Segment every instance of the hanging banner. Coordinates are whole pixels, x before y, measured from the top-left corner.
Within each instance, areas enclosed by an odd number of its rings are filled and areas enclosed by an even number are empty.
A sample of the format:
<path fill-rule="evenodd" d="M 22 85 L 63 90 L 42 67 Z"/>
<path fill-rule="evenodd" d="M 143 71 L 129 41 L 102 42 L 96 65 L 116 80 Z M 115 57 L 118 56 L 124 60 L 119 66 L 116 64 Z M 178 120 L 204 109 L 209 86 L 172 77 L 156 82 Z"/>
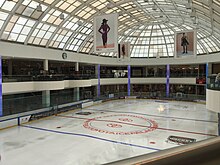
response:
<path fill-rule="evenodd" d="M 177 32 L 175 33 L 175 37 L 174 56 L 177 58 L 192 57 L 196 57 L 196 44 L 197 46 L 196 31 L 194 30 L 192 31 L 185 31 Z"/>
<path fill-rule="evenodd" d="M 127 61 L 128 60 L 129 62 L 130 58 L 130 43 L 128 42 L 120 42 L 122 43 L 118 44 L 118 56 L 119 60 Z"/>
<path fill-rule="evenodd" d="M 117 52 L 118 50 L 118 14 L 116 13 L 112 14 L 104 15 L 94 17 L 94 51 L 95 53 L 110 52 Z"/>

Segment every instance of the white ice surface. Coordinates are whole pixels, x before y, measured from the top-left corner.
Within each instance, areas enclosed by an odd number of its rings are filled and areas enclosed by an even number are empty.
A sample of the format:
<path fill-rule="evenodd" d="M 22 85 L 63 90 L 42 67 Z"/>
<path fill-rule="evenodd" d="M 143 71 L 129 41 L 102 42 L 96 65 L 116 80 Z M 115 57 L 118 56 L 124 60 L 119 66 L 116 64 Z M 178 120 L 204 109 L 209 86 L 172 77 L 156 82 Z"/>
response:
<path fill-rule="evenodd" d="M 213 135 L 217 135 L 217 114 L 206 110 L 205 105 L 188 102 L 144 100 L 116 100 L 118 101 L 107 102 L 83 109 L 82 112 L 91 112 L 91 115 L 79 115 L 72 111 L 32 122 L 27 123 L 22 126 L 3 130 L 0 131 L 0 152 L 1 158 L 0 165 L 97 165 L 153 152 L 179 146 L 178 144 L 167 143 L 168 136 L 178 136 L 196 139 L 198 141 L 214 137 Z M 154 124 L 155 129 L 150 129 Z"/>

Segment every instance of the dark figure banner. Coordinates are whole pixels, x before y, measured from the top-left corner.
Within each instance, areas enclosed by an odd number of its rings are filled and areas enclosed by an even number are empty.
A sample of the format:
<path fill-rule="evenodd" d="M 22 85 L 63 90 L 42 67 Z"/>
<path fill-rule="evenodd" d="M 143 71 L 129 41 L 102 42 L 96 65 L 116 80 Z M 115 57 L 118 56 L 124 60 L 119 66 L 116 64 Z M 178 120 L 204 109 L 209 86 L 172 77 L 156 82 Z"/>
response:
<path fill-rule="evenodd" d="M 177 32 L 175 35 L 175 49 L 174 54 L 175 52 L 175 57 L 180 58 L 185 57 L 189 57 L 196 56 L 196 32 L 194 31 L 183 31 L 181 32 Z"/>
<path fill-rule="evenodd" d="M 96 16 L 94 19 L 94 52 L 98 53 L 107 52 L 117 52 L 118 46 L 118 15 L 116 14 L 110 14 L 106 15 Z"/>

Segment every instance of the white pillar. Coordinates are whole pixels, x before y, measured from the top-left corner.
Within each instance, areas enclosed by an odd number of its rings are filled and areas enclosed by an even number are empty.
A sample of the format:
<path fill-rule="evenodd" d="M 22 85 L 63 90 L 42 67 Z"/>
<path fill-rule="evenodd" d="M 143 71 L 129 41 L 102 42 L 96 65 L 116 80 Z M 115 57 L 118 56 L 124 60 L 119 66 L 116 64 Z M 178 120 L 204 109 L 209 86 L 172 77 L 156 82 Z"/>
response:
<path fill-rule="evenodd" d="M 74 88 L 74 101 L 79 101 L 80 99 L 80 91 L 79 87 L 75 87 L 77 88 Z M 78 72 L 79 70 L 79 62 L 76 62 L 75 65 L 75 71 Z"/>
<path fill-rule="evenodd" d="M 77 61 L 75 64 L 75 71 L 79 71 L 79 63 Z"/>
<path fill-rule="evenodd" d="M 144 74 L 143 72 L 145 78 L 146 77 L 148 76 L 148 66 L 147 66 L 145 67 L 144 68 Z"/>
<path fill-rule="evenodd" d="M 208 63 L 208 76 L 212 75 L 210 74 L 214 74 L 216 73 L 212 73 L 212 67 L 213 67 L 212 63 Z"/>
<path fill-rule="evenodd" d="M 48 64 L 48 60 L 46 58 L 43 62 L 44 66 L 44 70 L 47 71 L 48 71 L 48 67 L 49 69 L 48 65 L 49 66 Z"/>
<path fill-rule="evenodd" d="M 50 105 L 50 90 L 45 90 L 47 91 L 42 91 L 42 102 L 43 106 L 49 107 Z M 48 61 L 46 58 L 43 62 L 44 71 L 48 71 Z"/>
<path fill-rule="evenodd" d="M 50 106 L 50 91 L 48 90 L 44 91 L 42 91 L 42 105 L 48 107 Z"/>
<path fill-rule="evenodd" d="M 97 83 L 96 89 L 97 97 L 100 97 L 101 93 L 100 94 L 101 89 L 100 84 L 100 68 L 101 68 L 100 64 L 96 65 L 95 66 L 95 75 L 97 79 L 98 82 Z"/>
<path fill-rule="evenodd" d="M 75 87 L 77 88 L 74 88 L 74 101 L 79 101 L 80 99 L 80 92 L 79 87 Z"/>

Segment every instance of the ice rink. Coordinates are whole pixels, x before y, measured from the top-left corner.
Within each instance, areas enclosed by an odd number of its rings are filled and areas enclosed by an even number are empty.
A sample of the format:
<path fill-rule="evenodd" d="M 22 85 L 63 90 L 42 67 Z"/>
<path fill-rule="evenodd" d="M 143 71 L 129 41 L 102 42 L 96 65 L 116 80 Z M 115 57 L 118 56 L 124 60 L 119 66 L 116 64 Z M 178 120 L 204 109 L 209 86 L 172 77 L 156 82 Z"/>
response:
<path fill-rule="evenodd" d="M 114 161 L 149 153 L 155 152 L 169 148 L 183 145 L 167 140 L 171 136 L 182 137 L 192 139 L 199 141 L 211 138 L 216 137 L 217 133 L 217 114 L 206 110 L 205 105 L 191 102 L 164 101 L 160 100 L 137 100 L 123 99 L 102 103 L 82 109 L 71 111 L 24 124 L 20 126 L 6 129 L 0 131 L 0 154 L 1 156 L 0 165 L 96 165 L 108 163 Z"/>

